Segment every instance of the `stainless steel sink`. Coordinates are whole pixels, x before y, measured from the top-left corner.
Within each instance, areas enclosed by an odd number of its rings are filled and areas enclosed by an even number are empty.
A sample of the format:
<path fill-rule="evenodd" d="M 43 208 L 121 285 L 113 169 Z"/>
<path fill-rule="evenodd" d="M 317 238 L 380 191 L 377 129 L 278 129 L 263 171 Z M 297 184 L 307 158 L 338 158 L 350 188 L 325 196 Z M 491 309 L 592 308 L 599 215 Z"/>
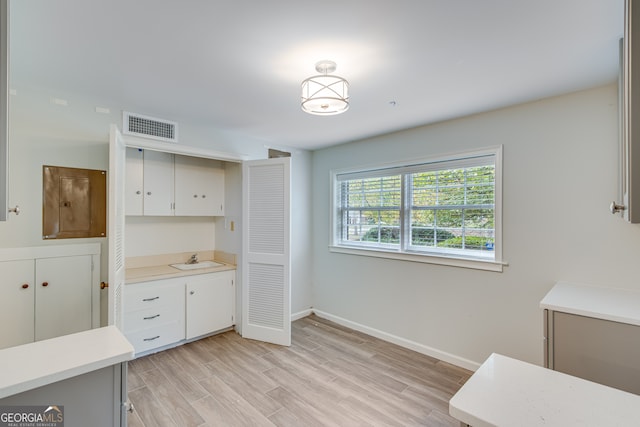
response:
<path fill-rule="evenodd" d="M 201 261 L 201 262 L 190 264 L 185 263 L 177 264 L 171 264 L 170 266 L 180 270 L 193 270 L 197 269 L 210 268 L 224 266 L 225 264 L 212 261 Z"/>

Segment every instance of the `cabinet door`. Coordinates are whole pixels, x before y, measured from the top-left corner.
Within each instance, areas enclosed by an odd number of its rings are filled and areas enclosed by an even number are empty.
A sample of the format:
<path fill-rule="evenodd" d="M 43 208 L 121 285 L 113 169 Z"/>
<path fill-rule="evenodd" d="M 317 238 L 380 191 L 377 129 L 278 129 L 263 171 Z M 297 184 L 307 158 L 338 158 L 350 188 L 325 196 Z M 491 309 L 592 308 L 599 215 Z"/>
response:
<path fill-rule="evenodd" d="M 221 162 L 209 159 L 176 155 L 175 160 L 175 216 L 220 216 L 224 214 L 224 170 Z"/>
<path fill-rule="evenodd" d="M 168 216 L 173 215 L 174 187 L 174 175 L 173 156 L 172 154 L 148 150 L 144 150 L 143 154 L 144 206 L 144 215 L 159 216 Z"/>
<path fill-rule="evenodd" d="M 224 271 L 226 272 L 215 273 L 190 277 L 187 283 L 186 290 L 186 338 L 189 339 L 230 327 L 234 324 L 235 300 L 234 280 L 235 276 L 235 271 Z"/>
<path fill-rule="evenodd" d="M 640 359 L 640 326 L 560 312 L 553 312 L 553 322 L 552 365 L 553 369 L 578 377 L 636 394 L 640 394 L 640 371 L 637 364 Z"/>
<path fill-rule="evenodd" d="M 35 288 L 35 340 L 41 340 L 91 329 L 92 321 L 92 276 L 91 255 L 86 255 L 65 257 L 36 259 Z"/>
<path fill-rule="evenodd" d="M 28 343 L 34 341 L 34 266 L 34 260 L 11 261 L 0 262 L 0 325 L 4 325 L 0 329 L 0 349 Z"/>
<path fill-rule="evenodd" d="M 143 196 L 144 186 L 143 163 L 143 150 L 135 148 L 126 148 L 125 178 L 125 215 L 143 215 Z"/>

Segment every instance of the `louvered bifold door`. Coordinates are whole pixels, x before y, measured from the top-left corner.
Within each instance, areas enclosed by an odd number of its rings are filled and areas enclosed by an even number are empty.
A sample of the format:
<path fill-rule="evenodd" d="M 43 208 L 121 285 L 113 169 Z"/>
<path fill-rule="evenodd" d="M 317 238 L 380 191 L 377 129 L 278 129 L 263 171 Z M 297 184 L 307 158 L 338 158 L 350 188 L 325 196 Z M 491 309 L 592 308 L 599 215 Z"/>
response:
<path fill-rule="evenodd" d="M 108 294 L 108 325 L 115 325 L 122 331 L 122 293 L 124 286 L 125 276 L 124 233 L 125 216 L 124 205 L 124 197 L 126 147 L 121 134 L 115 125 L 111 125 L 110 136 L 109 175 L 109 182 L 108 241 L 109 245 L 108 256 L 109 267 L 108 272 L 109 281 Z"/>
<path fill-rule="evenodd" d="M 277 158 L 267 160 L 251 161 L 243 163 L 243 249 L 242 272 L 242 333 L 244 337 L 288 346 L 291 342 L 290 285 L 290 158 Z"/>

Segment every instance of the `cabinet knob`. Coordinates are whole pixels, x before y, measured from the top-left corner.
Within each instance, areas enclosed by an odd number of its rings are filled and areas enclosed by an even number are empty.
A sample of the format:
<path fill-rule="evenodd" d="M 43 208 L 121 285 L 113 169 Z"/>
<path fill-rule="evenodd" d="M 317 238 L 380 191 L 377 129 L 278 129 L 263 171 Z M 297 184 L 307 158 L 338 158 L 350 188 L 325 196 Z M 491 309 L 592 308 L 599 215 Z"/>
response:
<path fill-rule="evenodd" d="M 196 292 L 192 290 L 191 292 L 190 290 L 190 295 L 194 295 L 195 293 Z"/>
<path fill-rule="evenodd" d="M 140 195 L 141 193 L 141 191 L 139 190 L 138 191 L 137 190 L 135 194 L 137 195 Z"/>
<path fill-rule="evenodd" d="M 149 192 L 147 192 L 147 195 L 151 195 L 152 194 L 149 190 Z"/>
<path fill-rule="evenodd" d="M 194 194 L 193 197 L 196 198 L 199 196 L 196 194 Z"/>
<path fill-rule="evenodd" d="M 200 197 L 205 198 L 206 198 L 206 194 L 205 196 L 204 194 Z"/>
<path fill-rule="evenodd" d="M 43 282 L 42 285 L 44 287 L 46 287 L 50 284 L 47 282 Z"/>
<path fill-rule="evenodd" d="M 24 285 L 23 283 L 21 287 L 22 289 L 26 289 L 30 286 L 26 283 Z"/>
<path fill-rule="evenodd" d="M 610 203 L 610 212 L 613 214 L 615 214 L 623 211 L 626 210 L 626 206 L 622 205 L 619 204 L 614 201 Z"/>

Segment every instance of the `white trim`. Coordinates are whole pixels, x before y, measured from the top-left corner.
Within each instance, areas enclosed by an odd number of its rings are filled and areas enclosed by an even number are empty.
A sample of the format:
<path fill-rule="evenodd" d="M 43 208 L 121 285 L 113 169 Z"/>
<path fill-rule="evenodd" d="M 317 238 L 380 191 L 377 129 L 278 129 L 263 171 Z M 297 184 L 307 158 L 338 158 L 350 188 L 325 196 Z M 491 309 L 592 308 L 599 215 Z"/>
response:
<path fill-rule="evenodd" d="M 379 330 L 321 311 L 313 309 L 313 313 L 322 318 L 329 320 L 346 327 L 400 346 L 457 366 L 470 370 L 475 371 L 479 368 L 481 363 L 475 362 L 443 351 Z"/>
<path fill-rule="evenodd" d="M 12 248 L 0 248 L 0 261 L 8 261 L 28 259 L 59 257 L 82 255 L 101 255 L 101 247 L 100 243 L 89 243 L 87 244 L 53 245 L 49 246 L 26 247 Z"/>
<path fill-rule="evenodd" d="M 292 323 L 293 321 L 301 319 L 310 315 L 313 314 L 313 310 L 310 308 L 295 313 L 291 313 L 291 319 Z"/>
<path fill-rule="evenodd" d="M 503 267 L 508 266 L 508 262 L 504 262 L 489 260 L 484 260 L 464 258 L 456 258 L 449 256 L 442 256 L 427 254 L 415 254 L 403 252 L 391 251 L 387 251 L 377 248 L 353 248 L 341 246 L 329 246 L 329 252 L 372 257 L 433 264 L 474 269 L 498 272 L 503 272 Z"/>
<path fill-rule="evenodd" d="M 376 163 L 335 169 L 330 170 L 332 184 L 335 180 L 335 176 L 340 174 L 362 172 L 375 169 L 379 170 L 418 164 L 444 162 L 454 160 L 458 160 L 462 158 L 479 157 L 497 155 L 498 151 L 502 152 L 502 145 L 496 145 L 477 150 L 471 150 L 454 152 L 421 158 L 412 158 L 391 162 Z"/>

